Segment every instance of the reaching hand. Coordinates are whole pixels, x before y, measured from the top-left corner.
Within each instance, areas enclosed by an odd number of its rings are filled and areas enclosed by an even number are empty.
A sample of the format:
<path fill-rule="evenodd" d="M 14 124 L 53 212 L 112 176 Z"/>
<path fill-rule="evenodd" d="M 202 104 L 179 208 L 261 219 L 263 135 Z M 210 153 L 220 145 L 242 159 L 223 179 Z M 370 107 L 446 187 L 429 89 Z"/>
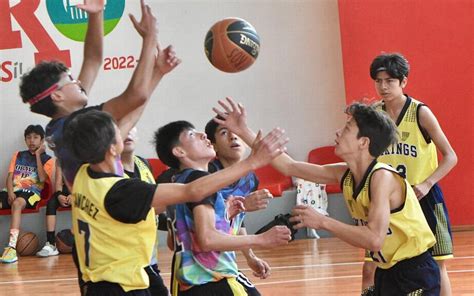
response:
<path fill-rule="evenodd" d="M 228 220 L 231 220 L 240 213 L 245 211 L 244 203 L 245 198 L 240 196 L 230 196 L 226 201 L 226 208 L 227 216 Z"/>
<path fill-rule="evenodd" d="M 232 98 L 226 96 L 227 103 L 222 100 L 218 100 L 218 104 L 225 110 L 223 111 L 213 107 L 213 111 L 218 115 L 225 119 L 221 120 L 214 117 L 215 122 L 225 127 L 232 132 L 240 136 L 241 136 L 244 131 L 248 129 L 247 124 L 247 118 L 246 111 L 244 107 L 241 103 L 237 104 L 235 102 Z"/>
<path fill-rule="evenodd" d="M 142 16 L 140 22 L 137 21 L 135 17 L 131 13 L 129 16 L 135 28 L 142 38 L 148 38 L 146 37 L 156 38 L 158 32 L 157 23 L 157 19 L 153 14 L 151 10 L 150 6 L 145 4 L 144 0 L 141 0 L 141 8 Z"/>
<path fill-rule="evenodd" d="M 269 198 L 273 198 L 272 194 L 266 189 L 260 189 L 262 190 L 258 190 L 251 193 L 245 198 L 244 202 L 244 206 L 247 212 L 255 211 L 267 208 L 269 202 L 268 200 Z"/>
<path fill-rule="evenodd" d="M 85 11 L 90 14 L 98 13 L 104 10 L 104 0 L 85 0 L 84 3 L 85 4 L 79 4 L 75 6 L 80 9 Z"/>
<path fill-rule="evenodd" d="M 257 257 L 254 256 L 248 259 L 247 258 L 247 263 L 250 268 L 252 269 L 253 273 L 253 275 L 260 278 L 261 279 L 266 279 L 271 273 L 271 269 L 268 263 L 265 261 Z"/>
<path fill-rule="evenodd" d="M 248 159 L 251 160 L 255 169 L 264 166 L 272 161 L 272 159 L 287 151 L 286 150 L 285 144 L 289 141 L 288 138 L 284 137 L 284 131 L 278 128 L 275 128 L 262 139 L 262 134 L 260 130 L 253 144 L 251 145 L 252 151 Z"/>
<path fill-rule="evenodd" d="M 298 205 L 293 208 L 292 213 L 292 217 L 288 220 L 293 223 L 297 223 L 293 227 L 294 229 L 298 229 L 302 228 L 307 227 L 315 229 L 320 229 L 324 220 L 326 216 L 317 212 L 315 209 L 306 205 Z"/>
<path fill-rule="evenodd" d="M 261 239 L 262 240 L 260 244 L 263 247 L 269 248 L 288 244 L 288 243 L 291 239 L 291 231 L 285 226 L 278 225 L 273 227 L 269 230 L 263 233 L 258 235 Z"/>
<path fill-rule="evenodd" d="M 181 63 L 181 60 L 177 57 L 173 47 L 174 46 L 170 45 L 163 50 L 161 50 L 159 43 L 157 46 L 157 54 L 155 63 L 154 68 L 154 73 L 157 75 L 165 76 L 164 75 L 170 72 L 175 68 Z"/>

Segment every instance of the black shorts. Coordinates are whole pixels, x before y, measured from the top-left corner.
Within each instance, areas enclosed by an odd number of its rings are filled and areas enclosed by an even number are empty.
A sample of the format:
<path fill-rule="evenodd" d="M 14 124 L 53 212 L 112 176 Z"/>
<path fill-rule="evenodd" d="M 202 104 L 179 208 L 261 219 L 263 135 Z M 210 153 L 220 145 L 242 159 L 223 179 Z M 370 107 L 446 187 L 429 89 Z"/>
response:
<path fill-rule="evenodd" d="M 437 183 L 430 190 L 427 195 L 420 200 L 420 205 L 423 211 L 425 217 L 436 239 L 436 244 L 429 250 L 435 260 L 441 260 L 448 259 L 453 257 L 453 245 L 450 220 L 442 192 Z"/>
<path fill-rule="evenodd" d="M 119 284 L 115 283 L 102 281 L 97 283 L 88 282 L 84 285 L 83 292 L 85 296 L 120 296 L 124 295 L 129 296 L 153 296 L 148 289 L 133 290 L 126 292 L 123 289 Z"/>
<path fill-rule="evenodd" d="M 382 296 L 420 295 L 429 296 L 438 296 L 440 292 L 440 274 L 439 267 L 428 251 L 419 256 L 398 262 L 396 265 L 388 269 L 377 268 L 375 274 L 375 290 L 373 295 Z"/>
<path fill-rule="evenodd" d="M 148 274 L 150 285 L 148 289 L 153 296 L 168 296 L 169 294 L 168 290 L 164 283 L 162 278 L 160 275 L 160 271 L 158 268 L 157 264 L 152 264 L 154 265 L 147 266 L 145 269 L 146 273 Z"/>
<path fill-rule="evenodd" d="M 24 207 L 28 209 L 32 209 L 36 208 L 36 205 L 40 202 L 41 198 L 39 195 L 31 191 L 27 190 L 17 190 L 19 191 L 15 191 L 17 198 L 23 198 L 26 202 L 26 206 Z M 8 202 L 8 192 L 4 191 L 0 191 L 0 197 L 1 209 L 9 209 L 12 207 L 11 206 Z"/>
<path fill-rule="evenodd" d="M 240 275 L 236 278 L 226 278 L 221 280 L 217 282 L 212 282 L 197 286 L 195 286 L 188 290 L 184 291 L 179 291 L 178 294 L 180 296 L 252 296 L 259 296 L 260 294 L 254 286 L 249 282 L 252 287 L 246 285 L 242 283 L 242 275 Z"/>

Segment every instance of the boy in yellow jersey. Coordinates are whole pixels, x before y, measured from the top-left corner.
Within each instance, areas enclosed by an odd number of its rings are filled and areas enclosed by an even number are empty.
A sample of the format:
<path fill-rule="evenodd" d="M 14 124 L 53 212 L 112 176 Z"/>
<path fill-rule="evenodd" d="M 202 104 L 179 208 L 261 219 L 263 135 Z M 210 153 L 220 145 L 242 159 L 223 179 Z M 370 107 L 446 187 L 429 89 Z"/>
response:
<path fill-rule="evenodd" d="M 392 120 L 383 112 L 377 110 L 372 106 L 357 103 L 350 105 L 347 109 L 348 118 L 344 127 L 336 132 L 335 153 L 346 162 L 322 166 L 294 160 L 284 153 L 272 161 L 272 165 L 285 175 L 294 176 L 319 183 L 333 183 L 340 182 L 348 209 L 358 225 L 349 225 L 320 214 L 310 207 L 302 205 L 293 208 L 291 221 L 296 223 L 295 228 L 307 227 L 328 230 L 336 236 L 354 246 L 369 250 L 371 256 L 377 265 L 375 277 L 375 288 L 371 295 L 439 295 L 439 269 L 428 250 L 435 243 L 435 239 L 423 214 L 414 192 L 411 187 L 396 171 L 385 164 L 377 162 L 376 158 L 392 143 L 396 141 L 396 128 Z M 219 102 L 226 112 L 213 109 L 226 120 L 215 120 L 237 134 L 246 142 L 250 142 L 256 135 L 246 126 L 246 112 L 242 105 L 236 105 L 234 101 L 228 98 L 228 103 Z"/>
<path fill-rule="evenodd" d="M 377 160 L 389 164 L 405 177 L 414 190 L 430 227 L 436 238 L 436 243 L 430 250 L 433 257 L 439 265 L 441 274 L 441 296 L 451 295 L 451 287 L 446 267 L 445 260 L 453 257 L 453 247 L 450 223 L 446 205 L 438 183 L 456 165 L 457 157 L 435 116 L 427 106 L 407 95 L 403 91 L 407 84 L 407 79 L 410 68 L 408 61 L 399 53 L 389 53 L 377 56 L 373 61 L 370 68 L 370 74 L 375 83 L 375 88 L 382 101 L 381 106 L 393 120 L 396 124 L 400 137 L 399 142 L 389 147 Z M 363 284 L 367 287 L 373 279 L 374 264 L 364 263 Z M 442 157 L 438 165 L 437 149 L 441 152 Z"/>
<path fill-rule="evenodd" d="M 144 268 L 149 265 L 153 246 L 156 238 L 155 210 L 162 212 L 166 206 L 177 203 L 197 201 L 231 183 L 252 170 L 268 163 L 271 159 L 285 151 L 284 145 L 287 141 L 283 137 L 282 131 L 277 129 L 273 131 L 264 138 L 259 137 L 252 147 L 252 153 L 246 160 L 226 169 L 188 184 L 162 184 L 158 186 L 144 182 L 138 179 L 117 176 L 116 158 L 123 152 L 123 142 L 120 131 L 110 115 L 101 111 L 91 110 L 87 112 L 76 112 L 70 116 L 65 124 L 64 143 L 74 156 L 85 164 L 80 167 L 73 184 L 72 223 L 79 268 L 85 285 L 83 290 L 85 295 L 151 295 L 148 289 L 149 281 Z"/>

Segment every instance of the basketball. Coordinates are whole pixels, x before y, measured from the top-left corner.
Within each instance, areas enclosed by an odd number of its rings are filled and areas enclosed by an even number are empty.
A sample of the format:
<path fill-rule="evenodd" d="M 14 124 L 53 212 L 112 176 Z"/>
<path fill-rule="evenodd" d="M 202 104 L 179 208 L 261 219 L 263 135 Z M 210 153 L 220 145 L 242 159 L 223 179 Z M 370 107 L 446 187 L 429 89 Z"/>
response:
<path fill-rule="evenodd" d="M 29 232 L 22 232 L 18 237 L 16 248 L 18 256 L 30 256 L 35 254 L 38 250 L 39 246 L 39 242 L 38 238 L 35 233 Z"/>
<path fill-rule="evenodd" d="M 222 71 L 229 73 L 239 72 L 248 68 L 254 63 L 258 56 L 260 48 L 260 40 L 256 31 L 252 25 L 243 19 L 233 17 L 220 20 L 212 26 L 206 35 L 204 45 L 206 56 L 213 66 Z"/>
<path fill-rule="evenodd" d="M 56 246 L 59 252 L 62 253 L 71 253 L 74 242 L 74 238 L 72 233 L 70 229 L 65 229 L 57 233 L 56 238 Z"/>

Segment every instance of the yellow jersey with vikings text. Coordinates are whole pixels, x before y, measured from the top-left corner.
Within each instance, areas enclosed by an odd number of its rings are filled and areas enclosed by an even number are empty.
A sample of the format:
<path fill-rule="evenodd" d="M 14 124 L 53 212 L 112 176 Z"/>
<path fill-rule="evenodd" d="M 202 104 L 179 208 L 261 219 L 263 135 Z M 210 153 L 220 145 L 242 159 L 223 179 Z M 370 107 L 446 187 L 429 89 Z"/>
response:
<path fill-rule="evenodd" d="M 140 175 L 140 179 L 150 184 L 156 184 L 154 177 L 152 172 L 145 162 L 139 157 L 135 155 L 134 158 L 134 163 L 137 167 Z"/>
<path fill-rule="evenodd" d="M 380 268 L 387 269 L 399 262 L 403 260 L 415 257 L 423 253 L 435 244 L 435 239 L 424 216 L 421 208 L 413 190 L 406 180 L 401 177 L 394 169 L 385 164 L 374 161 L 368 169 L 360 185 L 356 188 L 352 173 L 348 170 L 342 180 L 343 189 L 343 193 L 347 206 L 352 217 L 359 226 L 365 226 L 368 222 L 368 215 L 370 207 L 370 181 L 374 172 L 380 169 L 384 169 L 393 172 L 400 184 L 404 188 L 405 196 L 405 203 L 398 209 L 392 210 L 390 214 L 389 225 L 385 239 L 380 252 L 369 252 L 373 260 Z"/>
<path fill-rule="evenodd" d="M 378 157 L 378 161 L 388 164 L 394 168 L 403 176 L 407 179 L 410 185 L 416 185 L 421 183 L 427 179 L 436 169 L 438 165 L 436 146 L 426 134 L 424 135 L 419 124 L 419 115 L 418 117 L 419 108 L 424 104 L 407 96 L 406 102 L 396 122 L 399 134 L 399 139 L 398 143 L 392 145 Z"/>
<path fill-rule="evenodd" d="M 121 177 L 113 177 L 91 178 L 87 171 L 89 164 L 81 165 L 74 180 L 73 191 L 72 222 L 76 248 L 83 280 L 94 282 L 105 281 L 120 284 L 125 291 L 140 289 L 146 289 L 149 285 L 149 278 L 143 268 L 149 265 L 156 236 L 155 212 L 152 207 L 144 220 L 137 223 L 124 223 L 116 220 L 108 214 L 104 203 L 106 195 L 115 183 L 125 178 Z"/>

